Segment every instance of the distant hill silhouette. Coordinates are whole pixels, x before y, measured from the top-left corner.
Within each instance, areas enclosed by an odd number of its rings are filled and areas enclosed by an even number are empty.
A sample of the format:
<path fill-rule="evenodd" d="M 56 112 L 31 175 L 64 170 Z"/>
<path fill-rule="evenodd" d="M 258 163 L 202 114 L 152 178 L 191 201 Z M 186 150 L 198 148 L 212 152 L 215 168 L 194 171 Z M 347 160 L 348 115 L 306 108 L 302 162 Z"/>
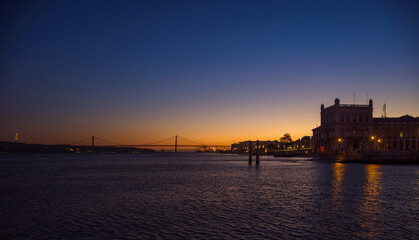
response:
<path fill-rule="evenodd" d="M 105 152 L 106 153 L 133 153 L 155 152 L 154 150 L 150 149 L 129 147 L 95 146 L 93 150 L 91 146 L 87 146 L 65 145 L 54 145 L 34 144 L 16 143 L 14 142 L 0 141 L 0 153 L 76 153 L 74 152 L 83 153 L 90 153 L 94 152 L 99 153 Z"/>

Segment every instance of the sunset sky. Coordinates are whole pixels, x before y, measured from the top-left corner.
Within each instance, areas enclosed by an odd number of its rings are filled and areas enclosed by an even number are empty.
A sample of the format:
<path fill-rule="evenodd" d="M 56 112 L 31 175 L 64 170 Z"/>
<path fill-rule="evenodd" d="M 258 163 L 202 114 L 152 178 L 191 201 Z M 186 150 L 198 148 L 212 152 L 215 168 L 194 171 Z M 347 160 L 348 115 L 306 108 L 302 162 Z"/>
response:
<path fill-rule="evenodd" d="M 311 130 L 320 124 L 320 104 L 331 105 L 337 96 L 343 103 L 353 103 L 355 91 L 357 104 L 366 104 L 366 93 L 374 102 L 374 116 L 381 116 L 384 102 L 387 106 L 387 115 L 395 117 L 407 114 L 419 117 L 419 1 L 212 1 L 0 1 L 0 141 L 13 141 L 15 133 L 19 133 L 21 142 L 55 144 L 70 143 L 93 135 L 122 144 L 141 144 L 160 140 L 176 135 L 207 144 L 229 144 L 250 139 L 274 140 L 289 132 L 293 138 L 312 134 Z"/>

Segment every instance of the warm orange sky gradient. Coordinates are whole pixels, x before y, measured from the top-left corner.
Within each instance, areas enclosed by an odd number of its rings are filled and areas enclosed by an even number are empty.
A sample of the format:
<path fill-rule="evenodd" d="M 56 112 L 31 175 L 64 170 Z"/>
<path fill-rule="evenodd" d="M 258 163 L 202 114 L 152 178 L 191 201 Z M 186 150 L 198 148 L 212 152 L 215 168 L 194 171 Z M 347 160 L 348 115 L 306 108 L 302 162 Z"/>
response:
<path fill-rule="evenodd" d="M 92 135 L 121 144 L 143 144 L 160 140 L 176 135 L 198 142 L 224 145 L 247 140 L 275 140 L 289 132 L 293 139 L 313 134 L 311 130 L 320 124 L 320 105 L 331 106 L 337 96 L 343 104 L 351 104 L 356 92 L 356 104 L 366 104 L 366 93 L 374 102 L 374 117 L 382 116 L 382 104 L 387 103 L 387 116 L 397 117 L 407 114 L 419 117 L 419 24 L 418 3 L 414 1 L 293 1 L 225 1 L 221 3 L 214 1 L 106 1 L 102 3 L 73 1 L 3 1 L 0 10 L 0 141 L 13 141 L 16 132 L 21 142 L 52 144 L 72 143 Z"/>
<path fill-rule="evenodd" d="M 324 103 L 326 107 L 333 104 L 334 97 L 330 97 L 321 102 L 319 98 L 315 101 L 299 102 L 295 99 L 289 99 L 294 101 L 276 103 L 271 101 L 261 105 L 249 103 L 241 105 L 228 104 L 207 109 L 181 109 L 172 112 L 156 111 L 147 116 L 133 112 L 119 112 L 115 110 L 108 112 L 104 112 L 95 119 L 88 117 L 73 118 L 69 122 L 65 115 L 52 117 L 45 121 L 41 119 L 31 118 L 22 119 L 19 125 L 12 123 L 7 124 L 9 128 L 2 128 L 1 137 L 3 141 L 13 141 L 15 131 L 19 133 L 20 141 L 28 143 L 61 144 L 75 142 L 92 135 L 121 144 L 145 144 L 165 139 L 171 136 L 178 135 L 191 140 L 207 144 L 229 145 L 234 142 L 250 140 L 276 140 L 286 133 L 290 133 L 293 139 L 312 134 L 311 130 L 320 124 L 320 104 Z M 416 99 L 413 95 L 411 99 L 390 99 L 386 103 L 388 117 L 408 114 L 419 117 L 419 109 Z M 374 101 L 374 117 L 380 117 L 382 113 L 382 107 L 383 99 L 377 97 L 378 101 Z M 354 103 L 348 98 L 340 98 L 342 103 Z M 96 139 L 96 145 L 107 144 Z M 357 100 L 357 105 L 365 103 Z M 183 140 L 179 139 L 179 144 L 184 144 Z M 162 144 L 173 144 L 168 141 Z M 90 144 L 87 140 L 85 144 Z"/>

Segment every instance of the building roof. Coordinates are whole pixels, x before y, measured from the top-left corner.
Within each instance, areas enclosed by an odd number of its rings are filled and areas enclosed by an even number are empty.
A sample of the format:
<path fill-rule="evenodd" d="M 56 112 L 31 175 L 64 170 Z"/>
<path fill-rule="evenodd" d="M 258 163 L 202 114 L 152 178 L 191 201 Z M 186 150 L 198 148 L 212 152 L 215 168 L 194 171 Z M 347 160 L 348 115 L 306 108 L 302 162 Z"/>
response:
<path fill-rule="evenodd" d="M 419 124 L 419 117 L 415 117 L 408 115 L 403 115 L 405 116 L 397 117 L 389 117 L 373 118 L 373 122 L 376 123 L 393 122 L 418 122 Z"/>

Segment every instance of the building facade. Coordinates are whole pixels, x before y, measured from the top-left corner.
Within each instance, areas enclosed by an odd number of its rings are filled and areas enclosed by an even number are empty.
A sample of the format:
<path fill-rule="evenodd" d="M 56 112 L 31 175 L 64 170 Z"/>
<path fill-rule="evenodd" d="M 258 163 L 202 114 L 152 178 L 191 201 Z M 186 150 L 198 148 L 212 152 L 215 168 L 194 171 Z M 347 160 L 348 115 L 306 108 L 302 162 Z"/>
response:
<path fill-rule="evenodd" d="M 323 104 L 321 106 L 321 126 L 313 129 L 313 152 L 320 152 L 343 153 L 377 150 L 390 150 L 401 151 L 416 150 L 418 145 L 419 125 L 419 117 L 404 116 L 399 118 L 373 118 L 373 101 L 369 100 L 369 105 L 351 104 L 340 104 L 340 100 L 336 97 L 334 105 L 325 108 Z M 395 138 L 396 134 L 398 138 Z"/>
<path fill-rule="evenodd" d="M 259 151 L 262 153 L 271 153 L 281 151 L 304 150 L 311 151 L 312 143 L 312 138 L 309 136 L 305 136 L 295 141 L 285 144 L 282 142 L 277 140 L 271 141 L 270 140 L 266 141 L 259 141 Z M 250 143 L 249 141 L 243 141 L 245 142 L 233 143 L 231 146 L 231 151 L 236 152 L 248 152 Z M 252 141 L 252 151 L 256 153 L 256 141 Z"/>
<path fill-rule="evenodd" d="M 278 150 L 280 148 L 280 144 L 277 140 L 271 141 L 267 140 L 269 141 L 259 141 L 259 151 L 262 152 L 269 152 Z M 233 143 L 231 146 L 231 150 L 234 152 L 248 152 L 250 143 L 249 141 L 243 141 L 245 142 Z M 256 141 L 252 141 L 252 151 L 256 152 Z"/>
<path fill-rule="evenodd" d="M 373 131 L 374 149 L 378 150 L 389 151 L 414 151 L 418 149 L 419 139 L 419 117 L 414 117 L 407 115 L 397 118 L 374 118 L 373 121 L 374 122 Z"/>
<path fill-rule="evenodd" d="M 292 143 L 292 148 L 295 149 L 311 149 L 312 147 L 312 138 L 309 136 L 305 136 L 298 139 Z"/>

